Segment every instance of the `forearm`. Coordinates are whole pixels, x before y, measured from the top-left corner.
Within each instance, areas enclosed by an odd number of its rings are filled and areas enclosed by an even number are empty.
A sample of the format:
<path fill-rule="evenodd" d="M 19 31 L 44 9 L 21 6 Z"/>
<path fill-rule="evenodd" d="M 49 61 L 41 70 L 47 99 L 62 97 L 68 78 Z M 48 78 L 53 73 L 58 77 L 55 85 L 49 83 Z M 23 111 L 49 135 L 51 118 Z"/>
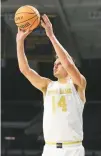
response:
<path fill-rule="evenodd" d="M 30 81 L 33 86 L 40 90 L 44 93 L 46 90 L 47 86 L 50 81 L 49 79 L 42 77 L 36 72 L 29 67 L 27 59 L 25 55 L 24 48 L 24 41 L 20 40 L 21 41 L 17 41 L 17 56 L 18 60 L 19 68 L 22 74 Z"/>
<path fill-rule="evenodd" d="M 25 55 L 24 48 L 24 41 L 18 41 L 17 44 L 17 54 L 18 62 L 20 70 L 24 70 L 23 71 L 27 69 L 28 69 L 29 66 L 28 63 L 27 59 Z"/>
<path fill-rule="evenodd" d="M 60 60 L 62 64 L 64 64 L 65 60 L 67 64 L 71 62 L 72 60 L 71 56 L 69 54 L 63 47 L 59 42 L 55 36 L 54 34 L 51 38 L 50 36 L 50 40 L 54 48 L 56 53 Z"/>

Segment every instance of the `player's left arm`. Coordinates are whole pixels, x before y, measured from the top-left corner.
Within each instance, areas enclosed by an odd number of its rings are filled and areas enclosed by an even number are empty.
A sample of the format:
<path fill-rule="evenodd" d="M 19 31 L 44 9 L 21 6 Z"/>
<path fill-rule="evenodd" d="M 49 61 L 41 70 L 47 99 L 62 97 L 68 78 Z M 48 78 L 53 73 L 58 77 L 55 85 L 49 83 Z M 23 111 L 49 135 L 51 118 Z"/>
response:
<path fill-rule="evenodd" d="M 85 89 L 86 87 L 86 80 L 85 78 L 80 72 L 76 66 L 68 52 L 67 52 L 59 42 L 55 36 L 53 32 L 53 30 L 52 25 L 50 21 L 46 15 L 44 15 L 42 16 L 43 20 L 44 21 L 41 21 L 42 26 L 45 28 L 46 34 L 49 38 L 52 43 L 53 46 L 58 57 L 59 57 L 60 61 L 65 69 L 67 71 L 74 83 L 75 84 L 81 89 Z"/>
<path fill-rule="evenodd" d="M 83 89 L 86 87 L 86 80 L 85 78 L 80 72 L 76 66 L 68 52 L 66 51 L 58 41 L 54 35 L 51 39 L 51 41 L 53 45 L 57 55 L 59 58 L 61 63 L 70 76 L 74 83 L 75 84 L 79 87 Z"/>

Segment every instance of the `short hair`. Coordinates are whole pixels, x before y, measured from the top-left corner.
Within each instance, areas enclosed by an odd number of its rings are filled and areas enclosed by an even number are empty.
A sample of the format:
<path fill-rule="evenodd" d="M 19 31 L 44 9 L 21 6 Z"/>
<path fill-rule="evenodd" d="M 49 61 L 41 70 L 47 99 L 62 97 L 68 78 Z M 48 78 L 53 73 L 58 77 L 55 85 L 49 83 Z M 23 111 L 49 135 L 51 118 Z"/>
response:
<path fill-rule="evenodd" d="M 74 63 L 76 62 L 74 58 L 70 56 Z M 55 55 L 55 59 L 58 59 L 59 58 L 58 55 Z"/>

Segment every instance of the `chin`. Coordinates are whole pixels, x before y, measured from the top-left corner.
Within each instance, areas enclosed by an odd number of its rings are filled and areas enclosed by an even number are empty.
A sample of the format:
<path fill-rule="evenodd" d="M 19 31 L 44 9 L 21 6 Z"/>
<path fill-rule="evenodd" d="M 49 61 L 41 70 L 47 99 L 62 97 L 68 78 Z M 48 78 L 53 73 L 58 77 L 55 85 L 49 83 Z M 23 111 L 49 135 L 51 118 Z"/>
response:
<path fill-rule="evenodd" d="M 55 78 L 58 78 L 58 74 L 54 73 L 53 74 Z"/>

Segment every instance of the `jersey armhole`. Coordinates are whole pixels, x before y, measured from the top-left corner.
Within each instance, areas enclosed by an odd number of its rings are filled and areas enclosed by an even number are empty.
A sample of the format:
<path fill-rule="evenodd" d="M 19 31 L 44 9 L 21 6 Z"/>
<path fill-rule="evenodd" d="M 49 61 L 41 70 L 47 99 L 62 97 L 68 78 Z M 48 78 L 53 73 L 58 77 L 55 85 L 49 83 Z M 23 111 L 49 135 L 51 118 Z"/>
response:
<path fill-rule="evenodd" d="M 45 97 L 47 92 L 47 91 L 50 86 L 54 81 L 50 81 L 48 85 L 47 84 L 46 92 L 44 94 L 43 92 L 43 97 Z"/>
<path fill-rule="evenodd" d="M 83 101 L 80 97 L 75 85 L 74 85 L 73 81 L 71 79 L 72 82 L 71 82 L 75 92 L 77 95 L 83 106 L 85 103 L 84 101 L 83 103 Z"/>

